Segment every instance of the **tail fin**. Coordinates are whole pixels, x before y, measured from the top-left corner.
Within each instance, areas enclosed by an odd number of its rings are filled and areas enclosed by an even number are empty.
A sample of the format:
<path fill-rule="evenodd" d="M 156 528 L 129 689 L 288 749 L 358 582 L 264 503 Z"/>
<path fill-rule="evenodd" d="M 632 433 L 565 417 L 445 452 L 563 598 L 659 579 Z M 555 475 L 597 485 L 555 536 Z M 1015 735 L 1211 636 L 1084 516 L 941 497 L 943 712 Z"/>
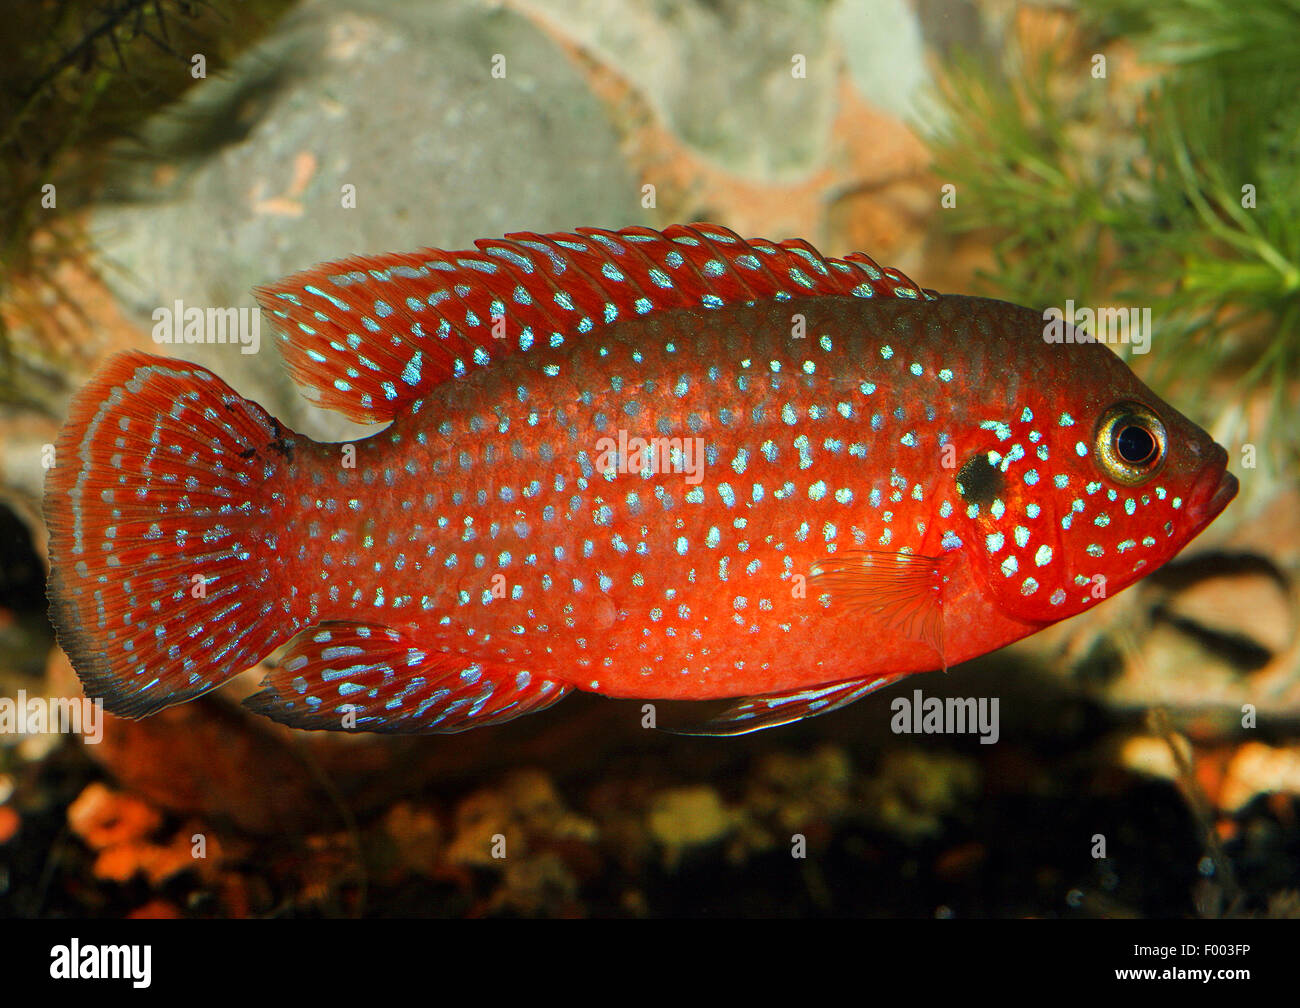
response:
<path fill-rule="evenodd" d="M 102 698 L 107 711 L 136 718 L 206 693 L 260 659 L 294 630 L 275 582 L 275 539 L 283 498 L 271 492 L 277 472 L 292 454 L 295 438 L 257 405 L 242 398 L 205 368 L 136 352 L 115 356 L 75 398 L 56 443 L 55 464 L 47 476 L 43 510 L 49 530 L 51 619 L 88 695 Z"/>

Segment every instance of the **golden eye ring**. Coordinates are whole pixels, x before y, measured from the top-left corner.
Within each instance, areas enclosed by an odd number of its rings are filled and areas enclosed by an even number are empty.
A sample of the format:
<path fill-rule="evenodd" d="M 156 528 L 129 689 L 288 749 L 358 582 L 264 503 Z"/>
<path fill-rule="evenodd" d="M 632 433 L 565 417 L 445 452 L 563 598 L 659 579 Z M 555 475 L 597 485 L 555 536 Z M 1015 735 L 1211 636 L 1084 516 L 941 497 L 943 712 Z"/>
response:
<path fill-rule="evenodd" d="M 1167 454 L 1167 434 L 1164 424 L 1152 410 L 1139 402 L 1125 401 L 1113 405 L 1102 416 L 1097 427 L 1094 443 L 1098 463 L 1108 477 L 1126 486 L 1138 486 L 1150 480 L 1161 468 Z"/>

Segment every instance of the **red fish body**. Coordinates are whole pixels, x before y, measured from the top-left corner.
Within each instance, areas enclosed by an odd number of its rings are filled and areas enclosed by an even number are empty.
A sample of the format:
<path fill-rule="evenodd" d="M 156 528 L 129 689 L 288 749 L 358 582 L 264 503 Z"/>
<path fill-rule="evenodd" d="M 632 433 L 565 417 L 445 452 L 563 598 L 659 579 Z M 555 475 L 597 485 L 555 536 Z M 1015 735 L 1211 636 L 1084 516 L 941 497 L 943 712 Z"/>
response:
<path fill-rule="evenodd" d="M 320 444 L 289 431 L 201 367 L 135 353 L 115 358 L 75 400 L 47 488 L 53 618 L 87 690 L 116 712 L 136 717 L 204 693 L 287 642 L 285 653 L 250 706 L 297 727 L 390 731 L 454 731 L 544 708 L 574 688 L 630 698 L 743 698 L 702 730 L 742 732 L 839 707 L 896 678 L 982 655 L 1091 606 L 1167 562 L 1223 509 L 1236 491 L 1222 447 L 1143 385 L 1103 344 L 1046 344 L 1041 314 L 996 301 L 930 293 L 863 257 L 827 260 L 802 243 L 745 242 L 723 229 L 703 227 L 514 237 L 468 252 L 372 257 L 322 267 L 258 292 L 280 325 L 289 369 L 322 404 L 390 427 L 354 444 Z"/>

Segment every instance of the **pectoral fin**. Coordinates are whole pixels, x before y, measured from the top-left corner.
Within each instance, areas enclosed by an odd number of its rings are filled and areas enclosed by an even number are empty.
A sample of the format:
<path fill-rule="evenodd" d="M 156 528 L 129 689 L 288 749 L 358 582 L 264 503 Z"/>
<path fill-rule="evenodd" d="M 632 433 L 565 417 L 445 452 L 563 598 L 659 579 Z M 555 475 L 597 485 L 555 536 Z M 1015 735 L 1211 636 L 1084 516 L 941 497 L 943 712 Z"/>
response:
<path fill-rule="evenodd" d="M 811 572 L 810 582 L 815 591 L 830 593 L 832 608 L 871 615 L 907 639 L 922 642 L 934 650 L 943 669 L 947 669 L 943 636 L 944 558 L 892 552 L 864 551 L 843 551 L 818 562 Z"/>

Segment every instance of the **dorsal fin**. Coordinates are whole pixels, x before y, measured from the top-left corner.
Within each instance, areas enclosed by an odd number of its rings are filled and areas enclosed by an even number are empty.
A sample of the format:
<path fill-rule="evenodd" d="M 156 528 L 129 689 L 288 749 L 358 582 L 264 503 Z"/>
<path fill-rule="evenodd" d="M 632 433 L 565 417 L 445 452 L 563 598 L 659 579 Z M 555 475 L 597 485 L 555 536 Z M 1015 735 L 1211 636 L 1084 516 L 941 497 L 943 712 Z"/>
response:
<path fill-rule="evenodd" d="M 289 370 L 314 401 L 360 422 L 385 422 L 437 384 L 506 355 L 541 345 L 557 345 L 615 321 L 680 307 L 716 308 L 771 298 L 817 295 L 934 298 L 898 271 L 881 267 L 860 252 L 840 260 L 824 257 L 804 241 L 745 240 L 721 226 L 675 225 L 661 233 L 641 226 L 612 231 L 581 227 L 576 234 L 513 233 L 500 240 L 478 240 L 477 251 L 422 250 L 410 253 L 354 257 L 316 267 L 255 290 L 255 297 L 281 328 L 279 343 Z"/>

